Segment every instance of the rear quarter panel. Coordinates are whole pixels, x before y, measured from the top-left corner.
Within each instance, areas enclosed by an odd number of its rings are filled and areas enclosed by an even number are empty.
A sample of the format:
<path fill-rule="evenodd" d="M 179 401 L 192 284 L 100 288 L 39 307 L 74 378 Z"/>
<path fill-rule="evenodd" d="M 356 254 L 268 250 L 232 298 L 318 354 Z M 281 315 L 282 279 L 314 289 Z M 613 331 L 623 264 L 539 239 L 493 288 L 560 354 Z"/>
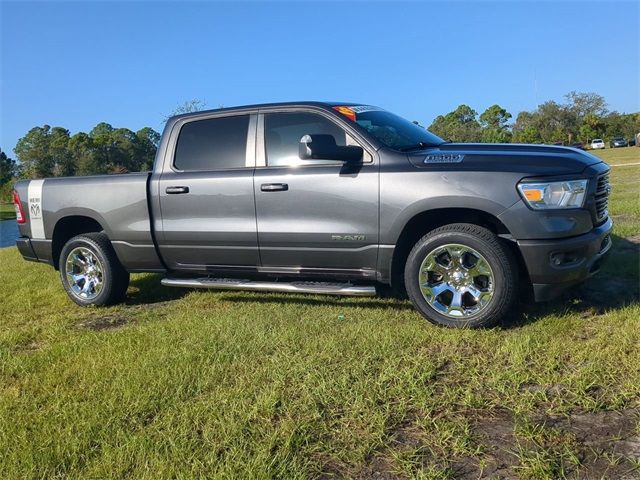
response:
<path fill-rule="evenodd" d="M 42 207 L 45 239 L 33 239 L 28 200 L 28 184 L 24 185 L 20 182 L 17 187 L 29 221 L 21 229 L 21 234 L 32 238 L 35 249 L 37 244 L 50 242 L 53 237 L 55 227 L 62 218 L 73 216 L 81 216 L 90 218 L 98 222 L 111 241 L 120 260 L 128 270 L 152 270 L 161 269 L 161 263 L 158 257 L 153 243 L 147 198 L 147 183 L 150 173 L 81 177 L 47 178 L 42 187 Z"/>

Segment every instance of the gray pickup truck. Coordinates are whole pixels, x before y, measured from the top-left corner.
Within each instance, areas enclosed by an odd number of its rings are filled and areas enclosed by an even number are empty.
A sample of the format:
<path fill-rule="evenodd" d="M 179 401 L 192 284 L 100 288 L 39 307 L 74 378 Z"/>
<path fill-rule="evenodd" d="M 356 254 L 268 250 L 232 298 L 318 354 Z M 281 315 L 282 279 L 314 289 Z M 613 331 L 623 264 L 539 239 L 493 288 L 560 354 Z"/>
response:
<path fill-rule="evenodd" d="M 459 144 L 446 142 L 411 122 L 374 106 L 343 103 L 295 102 L 220 109 L 177 116 L 167 121 L 152 172 L 105 176 L 43 179 L 17 182 L 14 195 L 20 233 L 17 245 L 24 259 L 48 263 L 60 271 L 62 284 L 72 300 L 81 305 L 109 305 L 124 299 L 131 272 L 159 272 L 164 286 L 322 293 L 342 295 L 374 295 L 377 287 L 389 286 L 408 295 L 419 312 L 429 320 L 440 325 L 480 327 L 497 324 L 511 308 L 519 293 L 532 292 L 536 301 L 544 301 L 596 273 L 611 244 L 612 222 L 607 212 L 609 167 L 595 156 L 577 149 L 538 145 L 494 144 Z"/>

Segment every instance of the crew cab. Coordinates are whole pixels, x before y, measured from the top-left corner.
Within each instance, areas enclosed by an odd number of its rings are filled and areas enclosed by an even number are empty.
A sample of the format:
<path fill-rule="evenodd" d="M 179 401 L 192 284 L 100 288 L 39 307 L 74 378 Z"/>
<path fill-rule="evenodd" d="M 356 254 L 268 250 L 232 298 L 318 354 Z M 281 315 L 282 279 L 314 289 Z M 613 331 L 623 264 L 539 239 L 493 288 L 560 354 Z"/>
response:
<path fill-rule="evenodd" d="M 507 315 L 519 294 L 529 289 L 537 301 L 545 301 L 596 273 L 611 244 L 612 222 L 607 212 L 609 167 L 597 157 L 577 149 L 540 145 L 448 143 L 412 122 L 377 107 L 350 103 L 297 102 L 227 108 L 175 116 L 167 122 L 151 172 L 86 177 L 37 179 L 17 182 L 14 195 L 20 234 L 16 244 L 25 259 L 47 263 L 60 271 L 62 284 L 71 299 L 79 305 L 108 305 L 124 300 L 131 272 L 156 272 L 163 275 L 162 284 L 176 287 L 361 295 L 374 295 L 381 285 L 406 293 L 423 317 L 439 325 L 480 327 L 497 324 Z"/>

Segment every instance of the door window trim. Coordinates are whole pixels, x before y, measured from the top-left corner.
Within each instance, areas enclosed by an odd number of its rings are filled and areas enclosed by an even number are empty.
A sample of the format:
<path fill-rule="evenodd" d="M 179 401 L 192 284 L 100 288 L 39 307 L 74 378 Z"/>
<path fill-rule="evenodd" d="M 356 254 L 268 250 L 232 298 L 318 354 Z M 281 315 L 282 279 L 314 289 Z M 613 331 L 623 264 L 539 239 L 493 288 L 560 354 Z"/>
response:
<path fill-rule="evenodd" d="M 350 136 L 357 145 L 363 148 L 364 152 L 368 154 L 371 160 L 363 161 L 361 165 L 370 165 L 375 164 L 376 155 L 374 150 L 371 149 L 367 142 L 364 142 L 359 134 L 353 130 L 347 128 L 329 113 L 321 109 L 305 107 L 277 107 L 272 109 L 259 109 L 258 113 L 256 133 L 255 168 L 277 168 L 281 169 L 294 168 L 298 169 L 312 167 L 312 168 L 334 166 L 342 167 L 341 163 L 330 164 L 332 163 L 304 164 L 294 166 L 290 165 L 267 165 L 266 152 L 265 119 L 265 114 L 294 113 L 307 113 L 320 115 L 344 131 L 346 135 Z"/>
<path fill-rule="evenodd" d="M 216 112 L 186 117 L 175 122 L 169 135 L 168 146 L 166 150 L 164 159 L 165 169 L 169 168 L 172 172 L 182 174 L 190 174 L 194 173 L 242 170 L 255 168 L 256 162 L 256 140 L 258 117 L 258 110 L 252 110 L 250 111 L 224 112 L 225 113 Z M 247 132 L 245 162 L 244 166 L 225 168 L 215 168 L 203 170 L 184 170 L 180 169 L 175 166 L 175 156 L 178 138 L 182 127 L 187 124 L 193 122 L 221 118 L 227 118 L 237 116 L 248 116 L 249 120 Z"/>

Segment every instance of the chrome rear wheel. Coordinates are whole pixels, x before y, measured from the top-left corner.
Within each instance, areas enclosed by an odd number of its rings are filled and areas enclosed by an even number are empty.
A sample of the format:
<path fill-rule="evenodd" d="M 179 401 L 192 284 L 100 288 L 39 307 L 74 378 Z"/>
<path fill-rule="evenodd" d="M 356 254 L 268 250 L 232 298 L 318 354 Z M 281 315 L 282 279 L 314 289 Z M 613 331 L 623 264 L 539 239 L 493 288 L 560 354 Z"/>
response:
<path fill-rule="evenodd" d="M 94 305 L 99 306 L 115 304 L 123 300 L 129 283 L 129 274 L 121 265 L 107 235 L 101 232 L 92 232 L 78 235 L 69 239 L 63 247 L 59 259 L 59 267 L 62 283 L 71 300 L 82 306 Z"/>
<path fill-rule="evenodd" d="M 72 293 L 83 300 L 92 300 L 98 297 L 103 287 L 103 266 L 96 254 L 86 247 L 76 247 L 69 252 L 66 258 L 66 265 L 65 271 L 69 287 Z"/>

